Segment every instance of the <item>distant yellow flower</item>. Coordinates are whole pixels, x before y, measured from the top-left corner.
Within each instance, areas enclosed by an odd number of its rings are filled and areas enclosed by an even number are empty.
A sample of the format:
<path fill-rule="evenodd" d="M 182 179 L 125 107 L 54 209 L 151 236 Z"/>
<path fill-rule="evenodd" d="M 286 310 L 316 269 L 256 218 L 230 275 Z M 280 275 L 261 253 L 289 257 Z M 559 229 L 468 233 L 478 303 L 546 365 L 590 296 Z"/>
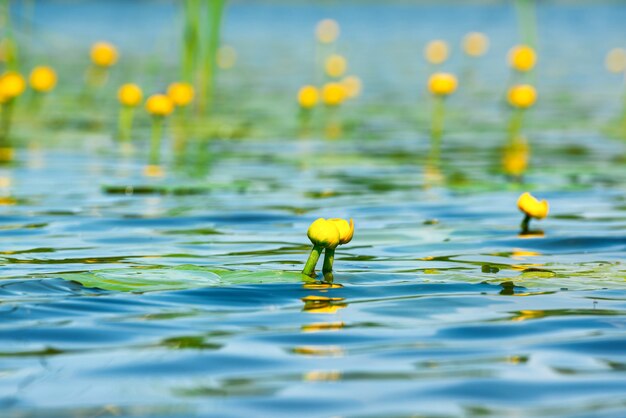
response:
<path fill-rule="evenodd" d="M 15 98 L 21 95 L 24 91 L 26 87 L 26 82 L 22 75 L 18 73 L 13 71 L 9 71 L 0 76 L 0 95 L 4 102 Z"/>
<path fill-rule="evenodd" d="M 508 57 L 509 65 L 514 69 L 521 72 L 528 72 L 534 68 L 537 60 L 536 52 L 532 47 L 525 45 L 519 45 L 512 48 L 509 52 Z"/>
<path fill-rule="evenodd" d="M 237 59 L 237 51 L 233 47 L 228 45 L 224 45 L 219 48 L 217 52 L 216 62 L 219 68 L 225 70 L 231 69 L 235 66 Z"/>
<path fill-rule="evenodd" d="M 485 34 L 478 32 L 469 32 L 463 39 L 463 49 L 468 56 L 474 57 L 478 57 L 484 55 L 488 51 L 489 47 L 489 38 Z"/>
<path fill-rule="evenodd" d="M 326 248 L 336 248 L 340 243 L 341 239 L 340 232 L 335 222 L 330 221 L 323 218 L 319 218 L 311 224 L 306 234 L 314 245 Z"/>
<path fill-rule="evenodd" d="M 118 90 L 118 99 L 121 104 L 125 106 L 134 107 L 138 106 L 141 102 L 143 98 L 143 93 L 141 89 L 138 85 L 132 83 L 128 83 L 121 86 Z"/>
<path fill-rule="evenodd" d="M 334 78 L 338 78 L 344 75 L 348 67 L 347 60 L 342 56 L 338 54 L 331 54 L 327 59 L 325 63 L 325 68 L 326 74 L 330 77 Z"/>
<path fill-rule="evenodd" d="M 347 93 L 345 87 L 340 83 L 331 82 L 324 85 L 322 91 L 322 98 L 325 105 L 333 107 L 341 104 L 346 99 Z"/>
<path fill-rule="evenodd" d="M 33 90 L 43 93 L 51 91 L 56 85 L 57 81 L 57 76 L 55 71 L 51 67 L 45 66 L 38 66 L 33 69 L 30 74 L 29 81 L 31 86 Z"/>
<path fill-rule="evenodd" d="M 428 84 L 428 88 L 431 93 L 437 96 L 447 96 L 455 92 L 457 88 L 457 80 L 455 76 L 451 74 L 447 73 L 434 73 L 429 79 Z"/>
<path fill-rule="evenodd" d="M 525 109 L 533 106 L 537 98 L 537 94 L 536 90 L 533 86 L 526 84 L 512 86 L 508 91 L 507 97 L 509 104 L 514 107 L 522 109 Z"/>
<path fill-rule="evenodd" d="M 317 25 L 316 30 L 316 37 L 320 43 L 329 44 L 335 42 L 339 36 L 340 32 L 339 24 L 335 20 L 331 19 L 325 19 L 320 21 Z"/>
<path fill-rule="evenodd" d="M 319 100 L 319 92 L 317 88 L 311 85 L 305 85 L 299 90 L 298 95 L 298 102 L 301 108 L 306 109 L 310 109 L 316 106 Z"/>
<path fill-rule="evenodd" d="M 156 94 L 151 96 L 150 96 L 146 102 L 146 110 L 154 116 L 162 117 L 167 116 L 172 113 L 174 109 L 174 105 L 170 98 L 166 95 L 162 94 Z"/>
<path fill-rule="evenodd" d="M 620 48 L 614 48 L 607 54 L 605 62 L 608 71 L 615 73 L 622 73 L 626 72 L 626 49 Z"/>
<path fill-rule="evenodd" d="M 106 42 L 97 42 L 92 46 L 90 54 L 92 62 L 97 66 L 102 67 L 111 67 L 117 62 L 118 58 L 118 54 L 117 50 L 113 44 Z"/>
<path fill-rule="evenodd" d="M 352 218 L 349 222 L 344 219 L 336 218 L 332 218 L 327 220 L 333 223 L 337 228 L 339 232 L 339 241 L 338 245 L 343 245 L 348 243 L 352 240 L 354 232 L 354 223 Z"/>
<path fill-rule="evenodd" d="M 175 82 L 170 84 L 167 91 L 167 95 L 174 104 L 179 107 L 183 107 L 186 106 L 192 102 L 195 94 L 193 86 L 191 84 L 184 82 Z"/>
<path fill-rule="evenodd" d="M 448 59 L 449 53 L 449 49 L 448 45 L 445 41 L 441 40 L 435 40 L 428 43 L 426 47 L 424 52 L 424 56 L 427 61 L 432 64 L 440 64 L 444 62 Z"/>
<path fill-rule="evenodd" d="M 545 200 L 540 201 L 527 192 L 524 192 L 519 198 L 517 204 L 519 209 L 529 217 L 539 219 L 543 219 L 548 215 L 549 211 L 549 203 Z"/>
<path fill-rule="evenodd" d="M 361 92 L 362 88 L 362 83 L 360 78 L 356 76 L 346 76 L 341 82 L 346 90 L 346 94 L 348 98 L 355 98 L 359 96 Z"/>

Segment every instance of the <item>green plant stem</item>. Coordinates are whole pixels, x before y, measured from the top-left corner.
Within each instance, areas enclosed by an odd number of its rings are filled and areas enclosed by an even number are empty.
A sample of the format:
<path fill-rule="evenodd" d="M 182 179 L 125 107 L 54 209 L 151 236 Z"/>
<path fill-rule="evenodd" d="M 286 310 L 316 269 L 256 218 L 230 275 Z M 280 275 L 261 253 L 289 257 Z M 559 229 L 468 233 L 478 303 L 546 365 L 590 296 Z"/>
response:
<path fill-rule="evenodd" d="M 200 79 L 200 90 L 201 94 L 198 98 L 198 109 L 201 114 L 205 114 L 212 104 L 214 91 L 215 72 L 217 51 L 219 47 L 220 37 L 220 32 L 222 16 L 225 4 L 225 0 L 213 0 L 209 2 L 209 27 L 206 36 L 206 47 L 203 59 L 204 61 Z"/>
<path fill-rule="evenodd" d="M 525 113 L 524 109 L 514 109 L 512 113 L 509 121 L 508 130 L 509 137 L 513 139 L 520 134 L 523 127 L 524 115 Z"/>
<path fill-rule="evenodd" d="M 331 273 L 333 269 L 335 250 L 334 248 L 327 248 L 325 252 L 324 260 L 323 265 L 323 272 L 325 276 L 327 273 Z"/>
<path fill-rule="evenodd" d="M 536 47 L 537 39 L 536 5 L 536 0 L 516 0 L 515 4 L 518 17 L 519 28 L 521 39 L 523 43 L 534 48 Z"/>
<path fill-rule="evenodd" d="M 9 138 L 12 125 L 13 112 L 14 108 L 14 99 L 11 99 L 2 105 L 1 113 L 2 112 L 0 128 L 0 144 L 3 146 L 9 146 L 10 144 Z"/>
<path fill-rule="evenodd" d="M 194 70 L 199 53 L 198 48 L 200 33 L 201 5 L 201 0 L 183 0 L 184 22 L 185 20 L 183 37 L 184 43 L 182 50 L 182 79 L 193 84 Z"/>
<path fill-rule="evenodd" d="M 314 278 L 314 271 L 322 251 L 324 250 L 324 247 L 315 244 L 311 252 L 303 270 L 301 273 Z"/>
<path fill-rule="evenodd" d="M 529 230 L 529 225 L 531 218 L 527 213 L 520 225 L 521 231 L 523 234 L 528 232 Z"/>
<path fill-rule="evenodd" d="M 163 129 L 164 118 L 159 116 L 153 116 L 152 127 L 151 143 L 149 163 L 153 165 L 159 165 L 160 161 L 160 157 L 161 141 Z"/>
<path fill-rule="evenodd" d="M 445 114 L 445 101 L 444 97 L 440 96 L 435 96 L 433 102 L 433 108 L 432 119 L 431 132 L 433 139 L 440 139 L 442 135 L 444 130 Z"/>
<path fill-rule="evenodd" d="M 118 129 L 119 139 L 123 141 L 130 141 L 134 116 L 134 107 L 128 106 L 121 106 L 119 114 Z"/>

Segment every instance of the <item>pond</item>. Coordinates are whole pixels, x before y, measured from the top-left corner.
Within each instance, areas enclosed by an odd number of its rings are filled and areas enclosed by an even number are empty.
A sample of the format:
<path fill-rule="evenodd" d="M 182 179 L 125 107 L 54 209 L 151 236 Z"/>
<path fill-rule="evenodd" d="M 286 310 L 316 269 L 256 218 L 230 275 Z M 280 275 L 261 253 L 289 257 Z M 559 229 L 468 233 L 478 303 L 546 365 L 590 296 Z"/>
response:
<path fill-rule="evenodd" d="M 19 140 L 13 161 L 0 165 L 0 313 L 0 407 L 6 417 L 378 416 L 535 416 L 618 417 L 626 415 L 626 268 L 622 263 L 626 245 L 625 144 L 610 127 L 620 111 L 620 79 L 604 73 L 603 54 L 626 36 L 622 3 L 564 5 L 548 2 L 537 10 L 544 33 L 545 66 L 539 74 L 540 100 L 526 118 L 523 149 L 531 164 L 520 179 L 503 174 L 510 112 L 501 102 L 508 76 L 503 56 L 516 39 L 514 14 L 509 4 L 446 5 L 300 5 L 233 2 L 226 15 L 224 37 L 239 51 L 238 66 L 219 80 L 217 111 L 224 135 L 190 142 L 183 156 L 169 151 L 177 131 L 166 129 L 162 172 L 147 175 L 148 121 L 142 119 L 133 153 L 110 138 L 116 113 L 115 98 L 84 110 L 70 99 L 49 106 L 45 121 L 32 126 L 24 114 L 16 118 L 15 135 Z M 298 132 L 294 95 L 314 60 L 297 56 L 313 53 L 312 27 L 328 14 L 341 22 L 346 46 L 364 83 L 364 97 L 342 110 L 343 131 L 318 126 Z M 427 69 L 420 62 L 423 43 L 440 35 L 453 41 L 474 28 L 493 35 L 493 51 L 466 76 L 471 86 L 450 99 L 447 126 L 436 155 L 428 133 L 431 108 L 424 87 Z M 35 23 L 47 16 L 46 29 L 69 37 L 61 42 L 77 49 L 103 36 L 115 21 L 108 2 L 43 2 L 34 12 Z M 333 280 L 300 276 L 311 247 L 306 228 L 318 217 L 355 219 L 354 239 L 337 249 Z M 112 36 L 117 43 L 139 44 L 149 23 L 164 22 L 176 8 L 169 2 L 116 2 L 114 7 L 147 20 Z M 517 199 L 525 190 L 550 201 L 550 216 L 531 223 L 532 234 L 521 234 Z M 96 23 L 63 23 L 72 7 Z M 368 66 L 368 42 L 383 55 L 377 65 Z M 63 67 L 80 75 L 80 59 L 75 57 Z M 577 61 L 578 46 L 589 49 L 589 58 Z M 381 21 L 374 34 L 366 30 L 377 18 Z M 150 82 L 164 78 L 153 71 Z M 68 39 L 85 32 L 85 39 Z"/>

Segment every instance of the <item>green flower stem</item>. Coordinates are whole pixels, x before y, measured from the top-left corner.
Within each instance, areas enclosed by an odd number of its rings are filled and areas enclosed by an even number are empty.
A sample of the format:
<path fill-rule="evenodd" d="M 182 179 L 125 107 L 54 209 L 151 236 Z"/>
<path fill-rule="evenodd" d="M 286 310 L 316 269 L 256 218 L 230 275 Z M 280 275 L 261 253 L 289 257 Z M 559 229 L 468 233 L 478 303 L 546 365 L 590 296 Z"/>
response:
<path fill-rule="evenodd" d="M 131 134 L 134 116 L 134 107 L 128 106 L 122 106 L 120 110 L 118 124 L 118 129 L 119 139 L 123 141 L 129 141 L 131 138 Z"/>
<path fill-rule="evenodd" d="M 14 99 L 11 99 L 2 105 L 2 111 L 0 129 L 0 143 L 2 146 L 6 146 L 10 143 L 9 139 L 12 123 L 14 104 Z"/>
<path fill-rule="evenodd" d="M 526 214 L 520 226 L 521 228 L 521 232 L 523 233 L 527 233 L 529 230 L 529 223 L 531 219 L 531 217 L 527 214 Z"/>
<path fill-rule="evenodd" d="M 433 107 L 431 131 L 431 159 L 439 160 L 441 139 L 443 134 L 445 117 L 445 98 L 440 96 L 434 96 Z"/>
<path fill-rule="evenodd" d="M 160 161 L 160 152 L 164 118 L 159 116 L 154 116 L 152 123 L 152 134 L 151 139 L 150 158 L 149 162 L 153 165 L 159 165 Z"/>
<path fill-rule="evenodd" d="M 314 245 L 314 246 L 308 259 L 302 272 L 302 274 L 313 277 L 315 268 L 321 254 L 325 247 L 318 245 Z"/>
<path fill-rule="evenodd" d="M 332 272 L 334 260 L 335 250 L 334 248 L 327 248 L 325 252 L 325 255 L 323 265 L 323 272 L 325 275 Z"/>
<path fill-rule="evenodd" d="M 198 99 L 198 109 L 202 115 L 209 110 L 212 104 L 214 93 L 216 59 L 220 41 L 220 32 L 222 19 L 225 6 L 225 0 L 214 0 L 209 3 L 209 24 L 208 31 L 204 36 L 206 40 L 206 48 L 204 52 L 203 63 L 203 67 L 200 72 L 200 89 L 201 93 Z"/>
<path fill-rule="evenodd" d="M 524 119 L 524 113 L 525 113 L 523 109 L 514 109 L 514 110 L 509 121 L 508 132 L 510 138 L 514 138 L 518 136 L 522 130 Z"/>

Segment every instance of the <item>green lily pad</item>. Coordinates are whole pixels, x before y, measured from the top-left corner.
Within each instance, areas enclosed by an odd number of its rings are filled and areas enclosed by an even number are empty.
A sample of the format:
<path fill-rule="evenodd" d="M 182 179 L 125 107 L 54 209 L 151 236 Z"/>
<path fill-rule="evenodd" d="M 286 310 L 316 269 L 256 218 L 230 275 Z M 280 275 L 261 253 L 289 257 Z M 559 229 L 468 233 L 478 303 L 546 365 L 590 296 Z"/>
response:
<path fill-rule="evenodd" d="M 149 266 L 99 270 L 84 272 L 74 272 L 62 273 L 58 275 L 61 279 L 77 282 L 84 286 L 106 290 L 126 292 L 145 292 L 169 290 L 180 290 L 204 287 L 211 287 L 244 284 L 277 283 L 293 283 L 314 281 L 311 278 L 298 272 L 274 271 L 253 271 L 233 270 L 187 265 L 173 267 Z"/>

